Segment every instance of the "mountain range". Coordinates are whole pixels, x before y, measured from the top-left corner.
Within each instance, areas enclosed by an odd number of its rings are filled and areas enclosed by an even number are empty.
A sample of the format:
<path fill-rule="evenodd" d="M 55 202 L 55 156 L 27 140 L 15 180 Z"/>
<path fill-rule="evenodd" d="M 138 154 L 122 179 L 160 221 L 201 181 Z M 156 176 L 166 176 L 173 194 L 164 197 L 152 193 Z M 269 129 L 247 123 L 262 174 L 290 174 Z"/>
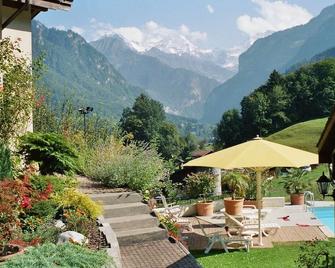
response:
<path fill-rule="evenodd" d="M 238 72 L 234 71 L 234 64 L 227 68 L 227 60 L 228 54 L 223 51 L 199 51 L 185 44 L 185 51 L 174 51 L 172 41 L 162 47 L 164 44 L 141 51 L 118 35 L 106 36 L 96 41 L 89 43 L 81 36 L 71 31 L 62 31 L 46 27 L 39 22 L 33 21 L 33 52 L 34 58 L 44 52 L 47 71 L 43 80 L 46 85 L 54 94 L 55 99 L 71 94 L 79 104 L 94 106 L 96 110 L 104 115 L 119 117 L 122 112 L 123 108 L 131 106 L 135 98 L 142 92 L 159 101 L 164 105 L 166 112 L 175 115 L 198 119 L 208 123 L 217 123 L 224 111 L 233 108 L 239 108 L 241 99 L 266 81 L 270 73 L 275 69 L 282 73 L 286 73 L 296 66 L 334 56 L 335 52 L 335 33 L 333 29 L 335 25 L 335 4 L 323 10 L 317 17 L 306 24 L 272 34 L 257 41 L 239 57 Z"/>
<path fill-rule="evenodd" d="M 126 42 L 118 35 L 113 35 L 98 40 L 91 43 L 91 45 L 104 55 L 117 70 L 131 83 L 145 89 L 148 94 L 153 98 L 163 103 L 167 112 L 192 118 L 200 118 L 202 115 L 204 102 L 212 89 L 219 85 L 219 81 L 215 80 L 189 69 L 181 68 L 187 60 L 183 61 L 180 57 L 179 63 L 170 58 L 179 56 L 172 54 L 167 54 L 161 51 L 159 57 L 154 57 L 148 54 L 140 53 L 128 46 Z M 176 65 L 167 64 L 166 61 L 174 61 Z M 164 62 L 158 59 L 163 58 L 164 54 L 166 56 Z M 191 60 L 195 58 L 190 55 L 187 58 Z M 194 64 L 195 68 L 200 65 L 198 59 L 198 64 Z"/>
<path fill-rule="evenodd" d="M 314 56 L 327 50 L 335 46 L 335 31 L 333 30 L 335 25 L 335 4 L 326 8 L 316 17 L 306 24 L 275 33 L 267 37 L 258 40 L 245 52 L 239 58 L 239 70 L 236 75 L 212 91 L 207 100 L 204 109 L 203 121 L 208 122 L 217 122 L 225 111 L 231 108 L 239 108 L 240 101 L 253 90 L 265 82 L 271 72 L 275 69 L 281 72 L 285 72 L 293 66 L 302 62 L 310 61 Z"/>
<path fill-rule="evenodd" d="M 51 92 L 54 101 L 64 98 L 71 98 L 77 105 L 88 106 L 93 106 L 97 113 L 108 116 L 120 116 L 124 107 L 131 106 L 135 99 L 144 90 L 128 83 L 123 77 L 109 62 L 106 57 L 97 51 L 79 35 L 71 31 L 61 31 L 53 28 L 49 29 L 37 21 L 33 21 L 32 27 L 33 39 L 33 56 L 35 59 L 41 55 L 43 55 L 47 69 L 44 74 L 42 82 Z"/>

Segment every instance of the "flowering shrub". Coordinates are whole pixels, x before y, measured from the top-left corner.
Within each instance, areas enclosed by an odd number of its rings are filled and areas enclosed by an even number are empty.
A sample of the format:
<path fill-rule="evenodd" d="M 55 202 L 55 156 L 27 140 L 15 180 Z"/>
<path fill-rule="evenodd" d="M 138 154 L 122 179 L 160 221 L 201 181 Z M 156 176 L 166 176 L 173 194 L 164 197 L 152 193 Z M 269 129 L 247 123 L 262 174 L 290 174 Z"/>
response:
<path fill-rule="evenodd" d="M 215 188 L 215 176 L 212 174 L 208 172 L 199 172 L 197 173 L 193 173 L 187 176 L 185 180 L 186 184 L 185 183 L 185 188 L 187 196 L 191 198 L 197 198 L 201 196 L 205 198 L 214 192 Z"/>
<path fill-rule="evenodd" d="M 101 215 L 102 213 L 102 206 L 94 201 L 86 195 L 82 193 L 81 193 L 75 189 L 69 188 L 71 189 L 66 189 L 63 193 L 55 195 L 53 198 L 64 210 L 67 209 L 74 209 L 74 210 L 78 209 L 83 212 L 89 217 L 93 219 L 94 219 Z"/>
<path fill-rule="evenodd" d="M 4 77 L 4 89 L 0 91 L 0 141 L 6 144 L 13 141 L 13 137 L 15 137 L 21 132 L 17 130 L 25 129 L 29 120 L 33 106 L 34 101 L 33 78 L 29 59 L 25 57 L 20 48 L 18 41 L 13 42 L 8 38 L 4 38 L 0 40 L 0 69 Z"/>

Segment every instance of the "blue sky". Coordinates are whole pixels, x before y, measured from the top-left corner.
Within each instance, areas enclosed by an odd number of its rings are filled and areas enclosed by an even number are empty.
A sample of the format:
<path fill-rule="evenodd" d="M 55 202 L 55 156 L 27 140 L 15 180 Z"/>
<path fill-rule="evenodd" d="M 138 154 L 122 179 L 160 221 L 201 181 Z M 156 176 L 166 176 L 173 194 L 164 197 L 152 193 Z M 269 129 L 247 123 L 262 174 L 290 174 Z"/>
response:
<path fill-rule="evenodd" d="M 71 12 L 50 11 L 37 17 L 44 24 L 62 29 L 72 29 L 80 33 L 88 40 L 94 40 L 106 34 L 118 33 L 132 40 L 140 47 L 147 48 L 158 38 L 165 40 L 171 36 L 182 35 L 193 44 L 204 49 L 212 49 L 216 48 L 225 49 L 242 46 L 270 33 L 307 22 L 310 18 L 319 14 L 322 9 L 334 3 L 335 0 L 200 0 L 79 0 L 75 0 Z"/>

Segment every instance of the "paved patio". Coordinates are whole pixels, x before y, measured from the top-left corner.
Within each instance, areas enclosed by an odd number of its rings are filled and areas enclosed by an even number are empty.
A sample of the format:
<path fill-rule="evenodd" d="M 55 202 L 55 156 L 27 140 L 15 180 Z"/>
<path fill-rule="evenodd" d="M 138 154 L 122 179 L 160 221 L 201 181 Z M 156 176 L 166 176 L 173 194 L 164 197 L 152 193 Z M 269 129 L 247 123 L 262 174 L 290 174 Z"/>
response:
<path fill-rule="evenodd" d="M 315 239 L 326 240 L 329 233 L 325 232 L 323 224 L 309 211 L 306 211 L 304 206 L 286 206 L 282 208 L 271 208 L 271 210 L 261 222 L 277 223 L 281 228 L 274 233 L 267 237 L 263 237 L 263 244 L 262 248 L 268 248 L 273 247 L 273 243 L 286 242 L 311 241 Z M 196 218 L 189 218 L 191 221 L 194 229 L 193 232 L 184 231 L 183 235 L 186 239 L 190 250 L 204 250 L 207 245 L 207 239 L 203 234 L 197 221 Z M 220 231 L 224 231 L 223 227 L 225 222 L 223 213 L 216 213 L 212 216 L 208 217 L 199 217 L 204 228 L 209 233 Z M 258 248 L 258 238 L 254 236 L 254 247 Z M 213 248 L 217 249 L 221 249 L 221 246 L 218 242 Z"/>
<path fill-rule="evenodd" d="M 201 268 L 201 266 L 197 263 L 195 259 L 181 244 L 177 243 L 172 243 L 167 240 L 161 240 L 143 243 L 133 244 L 135 245 L 121 247 L 122 265 L 123 268 L 166 268 L 164 267 L 173 268 Z"/>

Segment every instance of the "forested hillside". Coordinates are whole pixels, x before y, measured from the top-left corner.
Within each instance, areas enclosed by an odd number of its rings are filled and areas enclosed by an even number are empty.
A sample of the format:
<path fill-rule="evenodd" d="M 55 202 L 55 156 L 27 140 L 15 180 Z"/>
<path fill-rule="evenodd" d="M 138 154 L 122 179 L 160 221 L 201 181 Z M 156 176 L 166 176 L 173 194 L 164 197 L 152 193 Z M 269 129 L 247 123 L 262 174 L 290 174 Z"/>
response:
<path fill-rule="evenodd" d="M 229 146 L 254 137 L 257 135 L 266 136 L 271 134 L 296 123 L 318 118 L 328 117 L 335 103 L 335 59 L 328 59 L 320 62 L 304 66 L 292 73 L 285 75 L 281 75 L 275 70 L 270 76 L 267 82 L 242 100 L 241 105 L 241 112 L 234 110 L 230 110 L 224 113 L 217 129 L 216 140 L 217 145 Z"/>

